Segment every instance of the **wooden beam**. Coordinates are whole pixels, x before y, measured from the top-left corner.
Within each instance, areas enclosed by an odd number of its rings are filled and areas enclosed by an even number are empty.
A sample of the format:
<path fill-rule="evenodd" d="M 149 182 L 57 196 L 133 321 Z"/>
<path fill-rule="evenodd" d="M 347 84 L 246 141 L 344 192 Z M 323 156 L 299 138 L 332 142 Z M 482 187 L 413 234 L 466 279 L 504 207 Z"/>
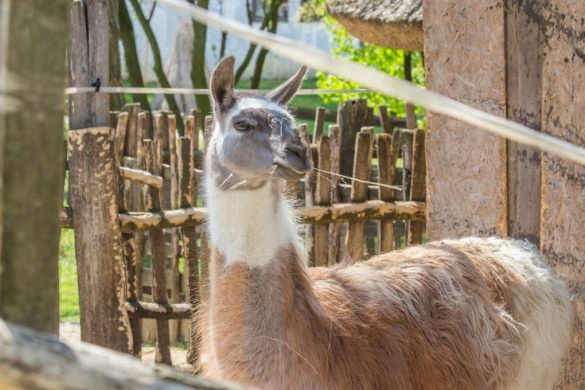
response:
<path fill-rule="evenodd" d="M 343 203 L 326 206 L 300 207 L 295 211 L 301 223 L 308 224 L 322 223 L 326 224 L 338 222 L 361 221 L 381 219 L 408 220 L 425 221 L 426 203 L 410 201 L 385 202 L 377 200 L 371 200 L 361 203 Z M 186 208 L 176 210 L 142 213 L 120 214 L 119 219 L 122 232 L 144 231 L 153 229 L 172 228 L 197 225 L 206 222 L 207 212 L 205 208 Z"/>
<path fill-rule="evenodd" d="M 170 304 L 151 303 L 149 302 L 134 301 L 132 302 L 126 302 L 125 306 L 128 312 L 129 317 L 134 318 L 147 318 L 161 320 L 169 320 L 190 319 L 194 311 L 194 306 L 186 303 Z"/>
<path fill-rule="evenodd" d="M 163 186 L 163 177 L 149 173 L 150 172 L 124 167 L 120 167 L 122 177 L 125 179 L 150 186 L 160 190 Z"/>
<path fill-rule="evenodd" d="M 14 390 L 27 390 L 33 388 L 40 390 L 52 390 L 61 389 L 74 390 L 97 389 L 115 389 L 138 390 L 144 389 L 179 390 L 243 390 L 244 386 L 213 381 L 196 375 L 181 372 L 161 365 L 153 366 L 144 364 L 138 359 L 85 343 L 68 344 L 59 341 L 57 337 L 41 333 L 0 320 L 0 388 Z"/>

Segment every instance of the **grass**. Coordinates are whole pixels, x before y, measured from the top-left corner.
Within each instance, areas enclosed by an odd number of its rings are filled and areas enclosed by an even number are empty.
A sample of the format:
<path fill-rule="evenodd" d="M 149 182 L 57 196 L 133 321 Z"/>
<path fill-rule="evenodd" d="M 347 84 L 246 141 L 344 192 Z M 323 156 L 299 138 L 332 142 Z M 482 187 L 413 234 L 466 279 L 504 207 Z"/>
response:
<path fill-rule="evenodd" d="M 59 256 L 59 283 L 60 305 L 60 321 L 79 322 L 79 301 L 77 279 L 77 273 L 74 246 L 74 233 L 72 229 L 62 229 L 61 234 Z"/>

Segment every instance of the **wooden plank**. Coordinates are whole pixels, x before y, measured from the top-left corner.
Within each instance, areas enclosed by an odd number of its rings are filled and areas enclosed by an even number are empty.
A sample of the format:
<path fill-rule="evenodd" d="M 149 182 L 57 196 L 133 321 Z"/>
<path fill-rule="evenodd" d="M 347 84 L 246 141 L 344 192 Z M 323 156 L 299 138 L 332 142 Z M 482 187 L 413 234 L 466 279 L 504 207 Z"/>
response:
<path fill-rule="evenodd" d="M 353 166 L 355 155 L 355 142 L 356 136 L 364 126 L 373 126 L 373 118 L 372 111 L 367 106 L 367 100 L 362 99 L 340 102 L 338 111 L 337 124 L 340 129 L 340 154 L 342 157 L 340 161 L 340 174 L 347 176 L 351 176 L 353 172 Z"/>
<path fill-rule="evenodd" d="M 119 170 L 115 156 L 114 137 L 114 128 L 91 128 L 69 132 L 69 159 L 70 186 L 76 247 L 75 250 L 78 267 L 81 333 L 82 340 L 123 352 L 130 353 L 133 349 L 132 340 L 128 338 L 129 323 L 124 304 L 125 298 L 120 227 L 117 212 L 119 208 L 118 201 Z"/>
<path fill-rule="evenodd" d="M 391 135 L 393 134 L 394 128 L 393 118 L 394 116 L 392 112 L 390 116 L 389 115 L 387 110 L 387 106 L 381 104 L 378 108 L 379 111 L 380 125 L 384 133 Z"/>
<path fill-rule="evenodd" d="M 428 178 L 427 201 L 429 206 L 428 239 L 435 240 L 447 237 L 507 235 L 507 216 L 506 141 L 499 137 L 459 121 L 429 112 L 427 122 L 426 149 L 432 152 L 427 155 Z M 506 61 L 505 7 L 501 0 L 486 0 L 481 2 L 470 0 L 447 0 L 439 1 L 423 0 L 423 18 L 425 22 L 425 60 L 427 88 L 494 115 L 504 116 L 506 107 L 506 82 L 505 65 Z"/>
<path fill-rule="evenodd" d="M 189 373 L 184 373 L 168 367 L 160 366 L 150 366 L 142 363 L 137 359 L 85 343 L 62 343 L 58 338 L 44 334 L 0 320 L 0 388 L 14 390 L 27 390 L 33 388 L 40 390 L 51 390 L 60 389 L 75 390 L 98 389 L 120 389 L 133 390 L 146 389 L 191 390 L 195 389 L 208 390 L 244 390 L 243 386 L 212 381 Z"/>
<path fill-rule="evenodd" d="M 317 174 L 317 179 L 315 199 L 315 204 L 322 206 L 326 206 L 331 204 L 331 175 L 326 172 L 331 172 L 331 145 L 329 137 L 321 135 L 318 140 L 319 162 L 319 167 L 320 171 Z M 320 224 L 315 227 L 315 261 L 317 266 L 327 266 L 329 261 L 329 225 L 324 224 Z"/>
<path fill-rule="evenodd" d="M 65 60 L 69 22 L 69 1 L 45 1 L 36 2 L 2 1 L 0 5 L 0 103 L 0 199 L 0 317 L 42 331 L 58 334 L 59 324 L 58 268 L 60 223 L 56 217 L 63 202 L 64 163 L 63 128 L 65 73 Z"/>
<path fill-rule="evenodd" d="M 181 228 L 183 240 L 183 247 L 185 263 L 185 269 L 184 278 L 187 282 L 185 287 L 186 299 L 193 307 L 197 307 L 200 303 L 200 295 L 199 288 L 200 284 L 199 273 L 199 251 L 197 245 L 197 233 L 195 225 Z M 192 192 L 195 189 L 190 186 L 193 184 L 192 176 L 194 176 L 192 139 L 188 137 L 181 137 L 179 140 L 179 159 L 180 205 L 182 208 L 191 206 Z M 187 335 L 189 342 L 188 350 L 189 362 L 194 364 L 199 353 L 199 336 L 194 320 L 190 325 Z M 185 132 L 192 136 L 194 132 L 188 130 Z"/>
<path fill-rule="evenodd" d="M 410 200 L 415 201 L 424 201 L 426 193 L 426 169 L 425 146 L 425 132 L 422 130 L 414 130 L 413 151 L 412 174 L 411 185 Z M 408 245 L 422 244 L 423 237 L 424 223 L 421 221 L 409 221 Z"/>
<path fill-rule="evenodd" d="M 373 128 L 369 127 L 364 127 L 356 136 L 355 156 L 353 173 L 352 178 L 364 181 L 368 181 L 370 177 L 371 164 L 373 148 Z M 348 249 L 348 252 L 352 259 L 359 260 L 364 260 L 364 240 L 365 238 L 363 221 L 350 221 L 345 241 Z M 366 201 L 367 197 L 367 184 L 356 180 L 352 180 L 351 203 L 361 203 Z"/>
<path fill-rule="evenodd" d="M 173 320 L 190 319 L 194 310 L 194 306 L 186 303 L 164 304 L 145 302 L 140 302 L 132 301 L 130 302 L 126 302 L 126 308 L 131 319 L 137 319 L 144 318 L 162 320 Z"/>
<path fill-rule="evenodd" d="M 339 178 L 337 175 L 339 173 L 340 161 L 340 130 L 338 125 L 329 125 L 328 132 L 330 138 L 331 154 L 331 203 L 337 203 L 340 201 Z M 337 223 L 329 224 L 329 254 L 328 265 L 333 265 L 338 263 L 341 259 L 340 252 L 346 252 L 344 240 L 341 240 L 341 224 Z"/>
<path fill-rule="evenodd" d="M 177 142 L 176 138 L 177 130 L 177 119 L 174 114 L 168 113 L 168 146 L 170 171 L 169 204 L 171 209 L 176 209 L 178 205 L 179 190 L 178 185 L 177 158 Z M 180 254 L 179 241 L 179 232 L 176 228 L 167 232 L 170 237 L 170 252 L 168 257 L 170 257 L 170 269 L 172 277 L 170 286 L 171 292 L 170 302 L 175 303 L 179 302 L 180 290 L 180 282 L 179 259 Z M 171 333 L 171 339 L 174 343 L 179 337 L 179 327 L 180 325 L 178 321 L 170 321 Z"/>
<path fill-rule="evenodd" d="M 323 133 L 324 128 L 325 114 L 325 108 L 323 107 L 317 107 L 315 115 L 315 121 L 312 142 L 313 144 L 317 144 L 319 140 Z"/>
<path fill-rule="evenodd" d="M 544 44 L 542 40 L 542 30 L 533 16 L 539 13 L 534 8 L 538 8 L 540 1 L 531 2 L 525 5 L 515 0 L 507 0 L 506 25 L 506 83 L 507 95 L 506 110 L 508 118 L 536 130 L 541 130 L 542 80 L 542 51 L 540 46 Z M 508 210 L 508 235 L 520 239 L 526 239 L 538 246 L 540 240 L 541 167 L 541 153 L 537 149 L 507 140 Z"/>
<path fill-rule="evenodd" d="M 151 247 L 153 298 L 155 302 L 162 305 L 168 304 L 166 284 L 166 269 L 164 249 L 164 240 L 163 233 L 161 229 L 150 230 L 149 239 Z M 170 337 L 169 322 L 166 320 L 157 319 L 157 341 L 155 362 L 171 365 L 172 364 L 170 352 Z M 150 140 L 143 141 L 145 162 L 146 167 L 149 172 L 154 173 L 160 172 L 161 167 L 156 168 L 155 164 L 160 163 L 160 156 L 158 163 L 153 142 Z M 147 210 L 151 212 L 159 212 L 161 208 L 160 192 L 156 189 L 150 187 L 147 193 Z"/>
<path fill-rule="evenodd" d="M 305 187 L 304 185 L 305 191 L 304 196 L 306 208 L 315 205 L 315 172 L 311 171 L 304 177 Z M 315 248 L 315 230 L 314 226 L 310 225 L 306 227 L 306 244 L 308 249 L 309 265 L 311 266 L 315 266 L 316 257 Z M 305 124 L 300 124 L 298 129 L 301 141 L 307 149 L 307 156 L 313 167 L 315 164 L 314 155 L 311 148 L 310 137 L 307 125 Z"/>
<path fill-rule="evenodd" d="M 124 155 L 131 157 L 137 157 L 137 151 L 140 143 L 138 134 L 140 107 L 139 103 L 132 103 L 124 106 L 121 112 L 126 112 L 128 116 L 125 143 Z"/>
<path fill-rule="evenodd" d="M 397 153 L 393 153 L 393 142 L 391 134 L 386 133 L 377 135 L 378 161 L 378 170 L 379 168 L 378 179 L 379 183 L 383 185 L 393 185 L 396 168 Z M 380 220 L 380 232 L 379 236 L 380 246 L 380 252 L 383 253 L 393 250 L 394 236 L 394 221 L 390 220 Z M 379 199 L 385 202 L 391 202 L 395 200 L 395 194 L 393 189 L 380 186 Z"/>
<path fill-rule="evenodd" d="M 545 258 L 568 284 L 572 298 L 574 317 L 572 343 L 558 389 L 585 389 L 585 241 L 582 236 L 585 223 L 585 167 L 545 153 L 542 159 L 543 174 L 542 178 L 541 241 L 540 248 Z M 567 0 L 551 3 L 543 1 L 543 11 L 535 10 L 537 22 L 543 34 L 544 46 L 542 76 L 542 114 L 543 132 L 584 147 L 585 143 L 584 125 L 585 121 L 585 73 L 585 25 L 582 20 L 585 13 L 585 3 L 580 0 Z"/>

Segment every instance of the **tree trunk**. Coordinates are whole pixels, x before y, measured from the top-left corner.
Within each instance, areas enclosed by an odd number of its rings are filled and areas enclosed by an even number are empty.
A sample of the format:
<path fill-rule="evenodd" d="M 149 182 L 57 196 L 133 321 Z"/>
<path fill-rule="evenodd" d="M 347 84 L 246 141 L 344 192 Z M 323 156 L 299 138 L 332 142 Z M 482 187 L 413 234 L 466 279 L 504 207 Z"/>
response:
<path fill-rule="evenodd" d="M 122 85 L 120 54 L 118 43 L 120 38 L 119 6 L 119 2 L 125 0 L 108 0 L 109 22 L 109 50 L 110 72 L 110 79 L 109 84 L 113 87 L 121 87 Z M 124 94 L 111 94 L 110 101 L 110 109 L 113 111 L 119 111 L 124 105 Z"/>
<path fill-rule="evenodd" d="M 194 88 L 207 88 L 207 81 L 205 75 L 205 54 L 207 30 L 207 26 L 193 21 L 192 23 L 194 34 L 194 45 L 192 61 L 192 70 L 191 77 Z M 209 98 L 207 95 L 196 95 L 197 108 L 201 111 L 200 122 L 199 127 L 203 129 L 205 126 L 205 116 L 211 112 L 211 108 Z M 209 4 L 209 0 L 199 0 L 196 4 L 207 11 Z M 187 0 L 190 4 L 195 4 L 195 0 Z"/>
<path fill-rule="evenodd" d="M 130 16 L 126 5 L 125 0 L 120 0 L 119 5 L 120 36 L 124 49 L 125 61 L 128 71 L 128 75 L 130 86 L 135 87 L 144 87 L 144 83 L 140 67 L 140 63 L 138 57 L 135 40 L 134 31 Z M 133 97 L 134 102 L 140 103 L 141 108 L 148 111 L 150 115 L 151 109 L 146 95 L 142 94 L 134 94 Z"/>
<path fill-rule="evenodd" d="M 262 75 L 263 67 L 268 51 L 266 48 L 262 48 L 257 57 L 254 72 L 251 81 L 250 88 L 255 89 L 259 88 L 260 81 Z M 278 14 L 278 10 L 284 0 L 273 0 L 270 5 L 268 15 L 268 31 L 272 33 L 276 33 L 278 22 L 279 15 Z"/>
<path fill-rule="evenodd" d="M 162 88 L 171 88 L 170 84 L 165 74 L 159 47 L 152 29 L 147 19 L 146 18 L 138 0 L 129 0 L 143 29 L 151 47 L 153 54 L 154 65 L 153 69 Z M 184 134 L 184 125 L 181 114 L 173 94 L 165 94 L 165 98 L 171 110 L 178 119 L 177 122 L 177 126 L 180 134 Z"/>
<path fill-rule="evenodd" d="M 31 2 L 1 0 L 0 8 L 0 95 L 10 87 L 10 99 L 18 105 L 10 107 L 3 101 L 0 110 L 0 146 L 2 146 L 2 126 L 5 130 L 2 177 L 3 187 L 0 195 L 3 206 L 0 223 L 3 228 L 0 249 L 0 317 L 39 330 L 58 333 L 58 262 L 60 225 L 58 217 L 63 197 L 63 175 L 64 159 L 63 126 L 66 49 L 69 26 L 69 0 L 42 0 Z M 12 108 L 12 112 L 2 112 L 6 107 Z"/>

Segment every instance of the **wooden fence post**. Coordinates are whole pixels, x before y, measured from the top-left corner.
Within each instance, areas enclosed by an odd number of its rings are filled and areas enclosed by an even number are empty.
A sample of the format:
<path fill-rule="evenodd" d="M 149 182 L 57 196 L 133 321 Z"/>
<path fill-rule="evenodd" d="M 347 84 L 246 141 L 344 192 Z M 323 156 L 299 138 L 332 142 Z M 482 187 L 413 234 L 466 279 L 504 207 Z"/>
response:
<path fill-rule="evenodd" d="M 152 269 L 152 283 L 153 299 L 155 303 L 164 305 L 168 304 L 166 281 L 166 267 L 165 260 L 163 231 L 159 229 L 149 231 L 149 239 L 151 247 Z M 171 365 L 172 363 L 170 353 L 170 340 L 169 321 L 164 319 L 156 319 L 157 331 L 157 344 L 155 362 Z M 162 158 L 161 153 L 162 144 L 155 145 L 158 150 L 155 153 L 155 146 L 151 140 L 143 140 L 146 170 L 159 176 L 162 172 Z M 151 212 L 156 212 L 161 210 L 160 191 L 155 188 L 149 187 L 147 194 L 147 209 Z"/>
<path fill-rule="evenodd" d="M 310 207 L 314 205 L 315 175 L 314 171 L 312 171 L 305 176 L 305 206 Z M 308 248 L 309 264 L 314 267 L 315 263 L 315 229 L 314 225 L 308 225 L 306 231 L 306 239 Z M 307 148 L 307 156 L 311 162 L 311 165 L 314 165 L 314 161 L 307 124 L 301 124 L 299 127 L 299 135 L 303 143 Z"/>
<path fill-rule="evenodd" d="M 363 181 L 369 180 L 370 174 L 373 149 L 373 128 L 369 127 L 365 127 L 356 135 L 355 157 L 354 161 L 353 178 Z M 350 222 L 345 242 L 348 248 L 349 254 L 354 260 L 363 260 L 364 256 L 364 221 L 358 221 L 356 222 Z M 367 184 L 354 180 L 352 181 L 351 200 L 352 203 L 360 203 L 366 201 L 368 188 Z"/>
<path fill-rule="evenodd" d="M 320 171 L 317 174 L 317 178 L 315 204 L 321 206 L 326 206 L 331 204 L 331 175 L 327 172 L 331 172 L 331 145 L 329 137 L 321 135 L 318 140 L 319 166 Z M 328 266 L 329 253 L 329 225 L 325 224 L 319 224 L 315 226 L 315 262 L 317 266 Z"/>
<path fill-rule="evenodd" d="M 338 203 L 340 200 L 339 185 L 339 177 L 335 174 L 339 174 L 340 158 L 340 130 L 338 125 L 330 125 L 328 130 L 330 139 L 331 159 L 331 171 L 333 174 L 331 177 L 331 203 Z M 337 223 L 329 224 L 329 256 L 328 265 L 333 265 L 339 262 L 341 258 L 341 245 L 344 244 L 343 240 L 340 240 L 341 224 Z"/>
<path fill-rule="evenodd" d="M 373 122 L 373 114 L 372 110 L 368 108 L 366 99 L 357 99 L 343 102 L 339 104 L 337 120 L 337 124 L 340 129 L 340 154 L 344 157 L 340 162 L 340 174 L 347 176 L 351 176 L 353 172 L 353 165 L 355 153 L 355 142 L 356 136 L 364 126 L 372 126 Z"/>
<path fill-rule="evenodd" d="M 418 129 L 414 131 L 413 150 L 411 184 L 412 182 L 409 196 L 411 201 L 425 201 L 426 184 L 425 186 L 426 174 L 425 138 L 425 131 Z M 418 221 L 409 221 L 408 245 L 421 244 L 424 227 L 424 222 Z"/>
<path fill-rule="evenodd" d="M 88 129 L 69 131 L 69 146 L 70 158 L 69 163 L 71 200 L 73 213 L 79 285 L 81 334 L 82 340 L 130 354 L 133 348 L 132 340 L 128 337 L 129 322 L 125 307 L 125 298 L 120 227 L 118 217 L 119 168 L 115 157 L 114 128 L 89 128 Z"/>
<path fill-rule="evenodd" d="M 396 161 L 399 154 L 394 152 L 393 145 L 399 145 L 390 134 L 380 134 L 377 136 L 378 158 L 378 170 L 379 168 L 378 180 L 380 184 L 393 185 L 396 171 Z M 381 253 L 389 252 L 393 249 L 394 237 L 394 220 L 380 220 L 380 232 L 379 236 L 380 248 Z M 380 186 L 379 195 L 380 200 L 387 202 L 391 202 L 395 200 L 394 190 L 389 188 Z"/>

